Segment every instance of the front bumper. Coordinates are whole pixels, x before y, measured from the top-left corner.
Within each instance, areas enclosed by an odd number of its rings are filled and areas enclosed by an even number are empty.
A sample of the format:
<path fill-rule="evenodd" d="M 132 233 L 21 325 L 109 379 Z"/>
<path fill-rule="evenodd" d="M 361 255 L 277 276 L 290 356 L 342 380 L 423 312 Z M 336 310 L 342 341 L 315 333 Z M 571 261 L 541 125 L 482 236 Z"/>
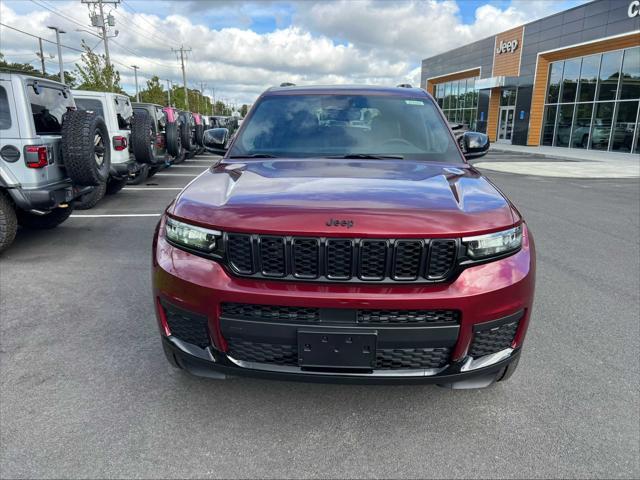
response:
<path fill-rule="evenodd" d="M 521 250 L 507 258 L 468 268 L 450 283 L 425 285 L 315 284 L 239 278 L 229 274 L 220 264 L 173 247 L 158 233 L 154 239 L 153 284 L 159 323 L 167 356 L 177 365 L 196 374 L 205 376 L 246 375 L 283 379 L 325 382 L 374 383 L 433 383 L 444 384 L 468 382 L 487 384 L 503 376 L 508 365 L 517 360 L 527 329 L 534 295 L 535 265 L 533 242 L 525 226 L 523 230 L 523 245 Z M 254 342 L 282 342 L 283 338 L 295 339 L 297 325 L 268 324 L 256 332 L 256 322 L 233 322 L 223 315 L 222 307 L 230 303 L 295 307 L 337 311 L 362 310 L 454 310 L 460 312 L 459 323 L 453 328 L 367 327 L 377 331 L 386 348 L 424 347 L 428 348 L 447 347 L 447 361 L 435 368 L 375 368 L 366 372 L 321 371 L 300 367 L 290 363 L 286 365 L 234 358 L 233 337 L 236 332 Z M 188 343 L 173 335 L 164 316 L 163 305 L 169 305 L 204 318 L 209 338 L 199 346 Z M 488 354 L 474 343 L 483 333 L 505 325 L 513 327 L 508 344 Z M 331 325 L 315 324 L 314 328 L 337 328 L 335 323 Z M 353 328 L 358 325 L 340 325 Z"/>
<path fill-rule="evenodd" d="M 486 366 L 465 371 L 465 362 L 452 363 L 437 373 L 397 372 L 391 371 L 365 374 L 359 373 L 313 372 L 294 367 L 269 366 L 268 368 L 237 361 L 211 347 L 203 349 L 185 343 L 173 337 L 162 337 L 162 343 L 166 356 L 173 365 L 199 376 L 217 379 L 240 376 L 289 381 L 299 381 L 315 383 L 376 384 L 435 384 L 457 388 L 483 388 L 504 378 L 510 365 L 516 365 L 520 355 L 520 349 L 511 349 L 503 354 L 503 358 Z"/>

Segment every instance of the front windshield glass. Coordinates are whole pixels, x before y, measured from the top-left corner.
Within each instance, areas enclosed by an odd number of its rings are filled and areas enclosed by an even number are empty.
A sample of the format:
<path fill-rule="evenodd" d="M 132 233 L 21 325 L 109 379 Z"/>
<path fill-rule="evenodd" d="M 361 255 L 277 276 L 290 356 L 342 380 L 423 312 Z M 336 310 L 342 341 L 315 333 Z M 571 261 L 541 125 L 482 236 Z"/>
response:
<path fill-rule="evenodd" d="M 395 96 L 365 95 L 275 95 L 262 98 L 229 152 L 229 157 L 254 156 L 299 157 L 323 156 L 327 157 L 358 156 L 374 156 L 456 163 L 464 162 L 443 120 L 433 102 L 426 97 L 410 98 Z"/>

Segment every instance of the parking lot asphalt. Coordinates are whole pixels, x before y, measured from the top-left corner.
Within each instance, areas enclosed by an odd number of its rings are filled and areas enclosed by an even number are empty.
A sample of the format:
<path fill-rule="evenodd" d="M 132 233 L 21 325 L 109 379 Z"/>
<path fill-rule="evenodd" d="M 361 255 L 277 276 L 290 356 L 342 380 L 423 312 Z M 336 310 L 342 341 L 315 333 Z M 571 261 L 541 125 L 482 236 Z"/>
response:
<path fill-rule="evenodd" d="M 151 236 L 160 212 L 185 185 L 214 159 L 199 157 L 194 161 L 166 170 L 139 188 L 128 188 L 49 232 L 20 231 L 14 246 L 0 259 L 0 477 L 138 477 L 399 477 L 638 478 L 640 474 L 640 376 L 639 275 L 640 185 L 637 179 L 597 180 L 560 179 L 488 172 L 488 176 L 519 206 L 534 233 L 539 257 L 535 310 L 519 368 L 511 380 L 483 390 L 453 391 L 433 386 L 363 386 L 292 383 L 239 378 L 220 381 L 197 378 L 170 368 L 162 353 L 150 293 Z M 149 215 L 136 217 L 93 215 Z"/>

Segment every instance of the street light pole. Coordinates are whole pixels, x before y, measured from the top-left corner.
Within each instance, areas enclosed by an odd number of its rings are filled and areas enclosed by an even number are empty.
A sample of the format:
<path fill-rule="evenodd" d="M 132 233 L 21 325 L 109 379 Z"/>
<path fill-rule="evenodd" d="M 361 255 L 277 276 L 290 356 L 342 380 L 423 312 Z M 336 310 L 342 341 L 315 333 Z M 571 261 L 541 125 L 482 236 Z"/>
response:
<path fill-rule="evenodd" d="M 136 98 L 136 102 L 140 102 L 139 92 L 138 83 L 138 76 L 137 72 L 139 68 L 137 65 L 132 65 L 131 67 L 134 69 L 135 83 Z"/>
<path fill-rule="evenodd" d="M 171 89 L 170 80 L 168 79 L 166 79 L 167 84 L 168 100 L 168 106 L 171 107 Z"/>
<path fill-rule="evenodd" d="M 63 34 L 67 32 L 55 26 L 48 26 L 48 28 L 54 30 L 56 33 L 56 38 L 58 53 L 60 82 L 65 85 L 64 74 L 63 61 L 62 56 L 62 52 L 60 40 L 60 34 Z"/>

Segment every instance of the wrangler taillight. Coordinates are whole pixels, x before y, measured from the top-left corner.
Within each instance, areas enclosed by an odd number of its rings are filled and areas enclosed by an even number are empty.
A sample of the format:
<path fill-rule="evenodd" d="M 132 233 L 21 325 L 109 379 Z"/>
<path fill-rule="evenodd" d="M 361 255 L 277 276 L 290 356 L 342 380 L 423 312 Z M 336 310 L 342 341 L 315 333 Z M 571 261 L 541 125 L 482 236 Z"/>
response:
<path fill-rule="evenodd" d="M 127 138 L 123 136 L 114 136 L 113 139 L 113 145 L 115 150 L 117 151 L 121 151 L 126 149 L 128 145 Z"/>
<path fill-rule="evenodd" d="M 27 146 L 25 149 L 25 161 L 28 168 L 43 168 L 47 166 L 49 162 L 49 151 L 47 146 Z"/>

